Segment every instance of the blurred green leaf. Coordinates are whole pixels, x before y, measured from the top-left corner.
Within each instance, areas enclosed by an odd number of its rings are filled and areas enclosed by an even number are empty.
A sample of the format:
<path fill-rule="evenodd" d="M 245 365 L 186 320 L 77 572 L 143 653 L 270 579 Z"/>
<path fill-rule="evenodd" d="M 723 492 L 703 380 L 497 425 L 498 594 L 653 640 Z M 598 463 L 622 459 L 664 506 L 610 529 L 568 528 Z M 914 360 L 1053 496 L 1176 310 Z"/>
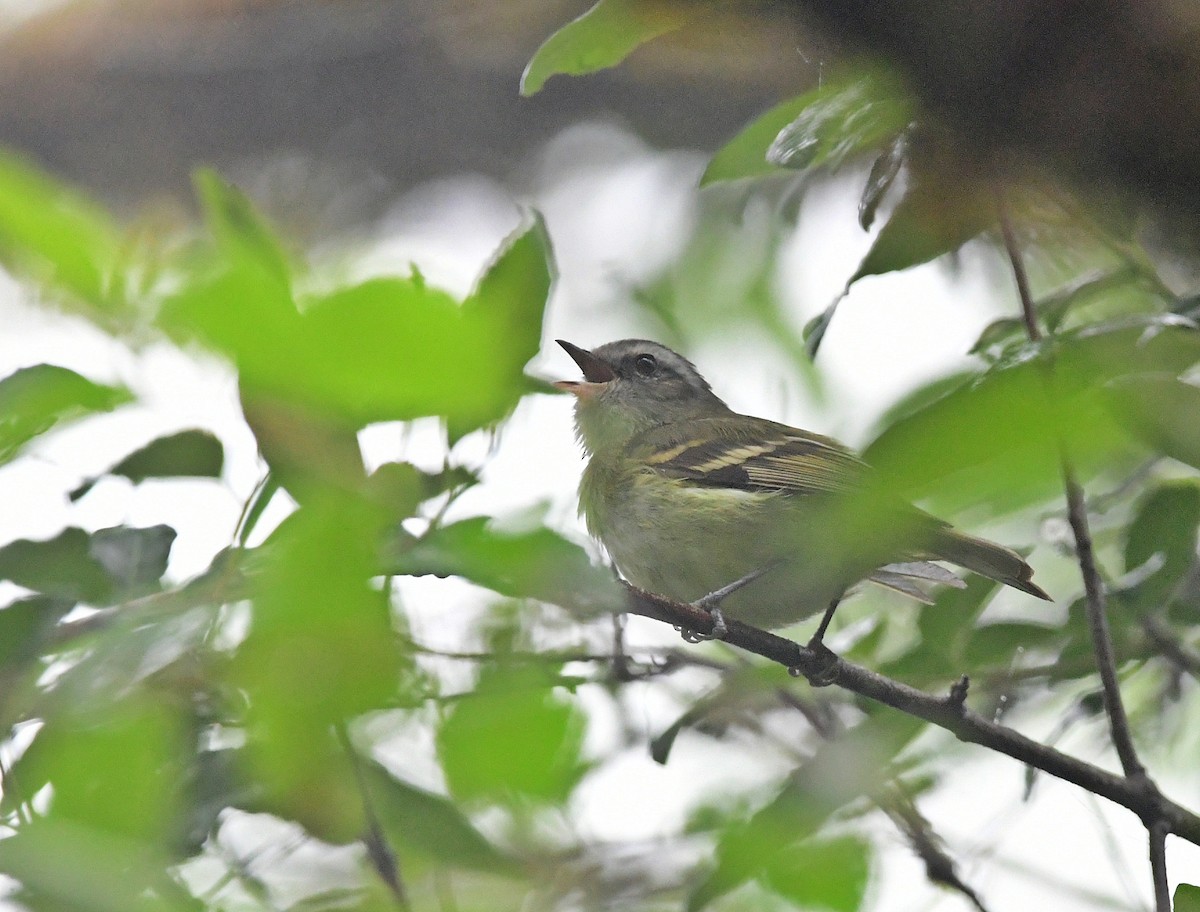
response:
<path fill-rule="evenodd" d="M 87 480 L 68 495 L 72 501 L 78 500 L 88 492 L 100 478 L 107 475 L 124 477 L 136 484 L 150 478 L 181 477 L 220 477 L 224 462 L 224 451 L 221 442 L 209 432 L 200 430 L 188 430 L 156 439 L 130 454 L 98 476 Z"/>
<path fill-rule="evenodd" d="M 579 757 L 585 720 L 574 704 L 553 692 L 554 678 L 534 666 L 496 664 L 485 667 L 473 693 L 458 700 L 437 733 L 438 750 L 451 792 L 460 799 L 506 800 L 513 797 L 530 798 L 553 803 L 562 803 L 585 770 Z"/>
<path fill-rule="evenodd" d="M 876 158 L 872 165 L 862 192 L 859 205 L 859 223 L 864 231 L 869 231 L 872 226 L 879 207 L 898 177 L 907 153 L 907 133 L 903 132 L 894 138 Z"/>
<path fill-rule="evenodd" d="M 52 539 L 41 541 L 23 539 L 14 541 L 0 548 L 0 578 L 47 595 L 72 602 L 81 601 L 94 605 L 106 604 L 113 595 L 114 585 L 103 566 L 91 552 L 91 537 L 82 529 L 68 528 Z"/>
<path fill-rule="evenodd" d="M 818 168 L 838 169 L 857 156 L 885 148 L 909 124 L 913 116 L 911 107 L 900 87 L 883 72 L 860 70 L 848 76 L 830 79 L 804 97 L 808 100 L 792 121 L 781 130 L 766 151 L 766 159 L 777 167 L 807 171 Z"/>
<path fill-rule="evenodd" d="M 1136 597 L 1137 604 L 1147 608 L 1164 606 L 1169 600 L 1170 595 L 1196 558 L 1200 517 L 1200 487 L 1194 479 L 1163 483 L 1150 490 L 1140 499 L 1135 517 L 1126 530 L 1124 557 L 1126 573 L 1142 566 L 1158 555 L 1163 565 L 1131 591 L 1124 593 L 1125 597 Z"/>
<path fill-rule="evenodd" d="M 98 412 L 107 412 L 133 399 L 126 389 L 97 384 L 68 369 L 47 364 L 19 369 L 0 381 L 0 464 L 11 461 L 30 440 L 59 424 Z"/>
<path fill-rule="evenodd" d="M 848 282 L 848 286 L 865 277 L 906 269 L 929 261 L 954 250 L 989 227 L 995 220 L 994 204 L 973 186 L 944 176 L 940 181 L 930 178 L 914 180 L 880 231 L 863 261 Z"/>
<path fill-rule="evenodd" d="M 46 596 L 32 596 L 15 601 L 0 610 L 0 670 L 11 671 L 11 666 L 27 664 L 42 653 L 49 635 L 61 618 L 73 608 L 74 601 Z"/>
<path fill-rule="evenodd" d="M 0 871 L 20 882 L 19 896 L 23 907 L 68 912 L 196 912 L 194 902 L 176 883 L 167 869 L 169 861 L 157 858 L 156 845 L 124 840 L 103 829 L 95 829 L 53 817 L 40 819 L 0 841 Z"/>
<path fill-rule="evenodd" d="M 1113 411 L 1127 428 L 1153 450 L 1196 468 L 1200 468 L 1200 422 L 1188 419 L 1200 414 L 1200 388 L 1167 374 L 1121 378 L 1109 388 L 1109 400 Z"/>
<path fill-rule="evenodd" d="M 1060 628 L 1044 625 L 1019 622 L 998 622 L 974 628 L 965 628 L 965 649 L 962 653 L 962 673 L 978 674 L 987 669 L 1001 669 L 1011 667 L 1018 653 L 1058 646 L 1067 638 Z"/>
<path fill-rule="evenodd" d="M 240 269 L 259 270 L 269 275 L 285 291 L 290 289 L 293 268 L 282 244 L 266 220 L 246 196 L 212 169 L 202 167 L 194 174 L 194 184 L 205 215 L 206 224 L 224 258 Z"/>
<path fill-rule="evenodd" d="M 102 310 L 110 310 L 114 303 L 110 291 L 114 284 L 121 255 L 122 241 L 115 225 L 101 209 L 48 176 L 9 154 L 3 152 L 0 156 L 0 254 L 6 262 L 50 285 L 65 290 L 79 299 Z"/>
<path fill-rule="evenodd" d="M 721 835 L 715 854 L 715 868 L 691 890 L 686 908 L 694 912 L 743 883 L 772 871 L 781 852 L 814 834 L 829 816 L 846 804 L 871 793 L 885 777 L 897 753 L 922 729 L 922 721 L 890 713 L 873 716 L 834 740 L 822 742 L 813 756 L 797 768 L 777 796 L 744 823 L 731 827 Z"/>
<path fill-rule="evenodd" d="M 1077 468 L 1085 478 L 1101 470 L 1112 470 L 1135 457 L 1137 450 L 1125 429 L 1115 420 L 1105 383 L 1165 367 L 1181 370 L 1200 359 L 1200 333 L 1171 327 L 1149 335 L 1138 327 L 1064 335 L 1042 347 L 1031 347 L 985 373 L 888 426 L 865 451 L 865 458 L 885 476 L 887 488 L 909 499 L 927 498 L 934 512 L 950 513 L 968 506 L 988 508 L 992 513 L 1013 509 L 1055 495 L 1060 487 L 1059 442 L 1065 443 Z"/>
<path fill-rule="evenodd" d="M 1175 889 L 1173 900 L 1173 912 L 1200 912 L 1200 887 L 1180 882 Z"/>
<path fill-rule="evenodd" d="M 694 4 L 672 0 L 600 0 L 591 9 L 553 34 L 538 49 L 526 67 L 521 79 L 520 90 L 524 97 L 539 92 L 550 77 L 558 74 L 581 75 L 615 66 L 642 44 L 681 27 L 695 14 Z"/>
<path fill-rule="evenodd" d="M 395 778 L 381 766 L 373 762 L 366 762 L 364 769 L 367 792 L 386 833 L 404 857 L 413 852 L 440 865 L 501 874 L 516 874 L 517 866 L 478 831 L 460 809 L 447 798 L 416 787 Z"/>
<path fill-rule="evenodd" d="M 785 848 L 774 857 L 766 869 L 766 882 L 772 890 L 790 901 L 798 908 L 828 910 L 835 912 L 858 912 L 864 899 L 869 872 L 870 845 L 851 836 L 837 839 L 805 841 Z"/>
<path fill-rule="evenodd" d="M 459 434 L 502 418 L 532 385 L 520 370 L 539 344 L 541 320 L 551 281 L 548 250 L 537 222 L 511 240 L 465 305 L 415 279 L 375 279 L 316 298 L 301 314 L 274 270 L 278 265 L 265 253 L 266 263 L 245 265 L 261 244 L 239 250 L 238 258 L 223 261 L 215 275 L 192 284 L 164 307 L 164 322 L 179 335 L 195 334 L 237 363 L 247 403 L 280 403 L 352 429 L 372 422 L 442 415 Z"/>
<path fill-rule="evenodd" d="M 394 705 L 399 698 L 404 657 L 394 631 L 387 599 L 368 584 L 377 573 L 377 550 L 387 519 L 381 510 L 358 497 L 328 490 L 323 498 L 314 497 L 280 525 L 262 547 L 262 557 L 252 580 L 254 601 L 251 629 L 228 668 L 229 684 L 243 692 L 248 703 L 246 759 L 256 779 L 265 784 L 264 806 L 331 842 L 354 840 L 361 828 L 362 811 L 348 758 L 333 734 L 336 726 L 362 713 Z"/>
<path fill-rule="evenodd" d="M 490 529 L 487 517 L 477 517 L 435 529 L 386 558 L 387 572 L 403 575 L 459 576 L 507 596 L 533 598 L 590 612 L 619 611 L 624 603 L 623 595 L 610 571 L 593 563 L 585 550 L 549 529 L 541 528 L 519 533 L 505 533 Z"/>
<path fill-rule="evenodd" d="M 27 798 L 47 784 L 54 786 L 49 818 L 123 840 L 158 846 L 169 831 L 178 807 L 183 730 L 171 710 L 146 698 L 132 698 L 110 705 L 103 712 L 63 712 L 48 720 L 17 765 L 15 774 Z"/>

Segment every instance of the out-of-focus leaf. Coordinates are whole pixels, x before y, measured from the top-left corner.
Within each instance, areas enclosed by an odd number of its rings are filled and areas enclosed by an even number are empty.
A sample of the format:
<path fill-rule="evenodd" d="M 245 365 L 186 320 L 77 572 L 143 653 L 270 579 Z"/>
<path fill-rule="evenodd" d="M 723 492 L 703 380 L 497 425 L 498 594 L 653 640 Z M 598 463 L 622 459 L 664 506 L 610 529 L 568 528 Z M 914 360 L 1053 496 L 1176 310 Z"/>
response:
<path fill-rule="evenodd" d="M 771 890 L 786 898 L 798 908 L 828 910 L 835 912 L 858 912 L 864 899 L 869 871 L 870 846 L 861 840 L 849 837 L 827 840 L 813 840 L 786 847 L 771 861 L 766 870 L 766 882 Z"/>
<path fill-rule="evenodd" d="M 285 289 L 290 287 L 292 266 L 282 244 L 265 219 L 243 193 L 211 169 L 201 168 L 193 175 L 196 193 L 203 207 L 208 227 L 224 256 L 241 268 L 260 269 L 268 273 Z"/>
<path fill-rule="evenodd" d="M 1013 509 L 1056 494 L 1060 487 L 1059 442 L 1065 443 L 1078 470 L 1085 476 L 1133 459 L 1138 452 L 1125 429 L 1114 418 L 1105 384 L 1118 377 L 1133 376 L 1164 366 L 1177 372 L 1200 359 L 1200 333 L 1171 327 L 1149 335 L 1139 327 L 1058 337 L 1051 348 L 1031 348 L 888 427 L 867 449 L 864 457 L 886 477 L 886 487 L 909 499 L 928 499 L 934 512 L 950 513 L 969 505 L 999 511 Z"/>
<path fill-rule="evenodd" d="M 973 186 L 951 178 L 938 181 L 930 177 L 913 182 L 884 225 L 861 264 L 848 282 L 848 286 L 865 277 L 909 268 L 929 261 L 955 250 L 991 225 L 995 217 L 993 203 Z"/>
<path fill-rule="evenodd" d="M 252 409 L 264 403 L 290 408 L 351 430 L 371 422 L 443 415 L 459 433 L 501 419 L 531 385 L 519 369 L 536 350 L 546 296 L 539 291 L 550 287 L 549 252 L 536 225 L 517 234 L 465 305 L 415 279 L 376 279 L 320 297 L 300 313 L 270 263 L 255 269 L 230 260 L 216 274 L 185 289 L 164 308 L 164 322 L 180 336 L 196 335 L 234 360 L 240 372 L 244 402 Z"/>
<path fill-rule="evenodd" d="M 99 478 L 107 475 L 122 476 L 137 484 L 149 478 L 180 477 L 219 477 L 225 463 L 222 442 L 209 432 L 200 430 L 187 430 L 157 439 L 130 454 L 97 477 L 86 481 L 68 495 L 72 501 L 78 500 L 91 489 Z"/>
<path fill-rule="evenodd" d="M 376 763 L 364 761 L 364 775 L 368 795 L 389 839 L 396 845 L 401 854 L 416 853 L 440 865 L 501 874 L 517 872 L 517 865 L 484 837 L 453 802 L 442 796 L 421 789 L 397 779 Z"/>
<path fill-rule="evenodd" d="M 361 803 L 356 800 L 352 766 L 331 731 L 348 718 L 395 704 L 400 694 L 403 656 L 394 632 L 386 599 L 368 584 L 377 573 L 377 549 L 388 517 L 363 498 L 329 490 L 322 499 L 315 497 L 286 519 L 265 543 L 260 565 L 252 577 L 254 603 L 251 630 L 229 666 L 229 684 L 244 693 L 248 702 L 246 759 L 256 778 L 267 786 L 263 805 L 283 817 L 301 822 L 309 831 L 331 842 L 355 839 L 361 827 Z"/>
<path fill-rule="evenodd" d="M 63 616 L 73 608 L 73 601 L 45 596 L 35 596 L 17 600 L 0 610 L 0 670 L 10 671 L 12 666 L 28 663 L 41 654 L 48 636 Z"/>
<path fill-rule="evenodd" d="M 1135 596 L 1140 606 L 1164 606 L 1181 577 L 1190 567 L 1196 558 L 1198 531 L 1200 524 L 1200 488 L 1194 479 L 1163 483 L 1150 491 L 1142 498 L 1133 521 L 1126 530 L 1124 557 L 1127 572 L 1143 565 L 1157 554 L 1162 558 L 1162 566 L 1133 590 L 1125 593 L 1126 597 Z M 1193 417 L 1180 415 L 1180 420 L 1186 421 Z"/>
<path fill-rule="evenodd" d="M 1017 652 L 1053 647 L 1064 641 L 1065 635 L 1061 629 L 1043 625 L 1015 622 L 1004 622 L 963 629 L 968 636 L 962 656 L 963 673 L 979 674 L 984 669 L 1010 667 Z"/>
<path fill-rule="evenodd" d="M 873 163 L 861 196 L 859 206 L 859 225 L 867 232 L 873 224 L 877 210 L 898 176 L 907 152 L 907 140 L 906 133 L 901 133 L 879 154 Z"/>
<path fill-rule="evenodd" d="M 1115 414 L 1135 435 L 1154 450 L 1193 467 L 1200 468 L 1200 422 L 1194 419 L 1200 414 L 1200 388 L 1169 375 L 1159 375 L 1124 378 L 1113 384 L 1109 391 L 1110 403 Z"/>
<path fill-rule="evenodd" d="M 845 294 L 841 294 L 819 314 L 808 321 L 803 330 L 803 335 L 806 353 L 810 359 L 815 359 L 828 329 Z"/>
<path fill-rule="evenodd" d="M 113 304 L 110 291 L 120 259 L 122 242 L 116 227 L 101 209 L 25 163 L 7 154 L 0 156 L 0 255 L 7 262 L 101 310 L 110 310 Z"/>
<path fill-rule="evenodd" d="M 63 912 L 195 912 L 195 905 L 169 874 L 170 859 L 156 858 L 158 846 L 116 838 L 112 833 L 55 818 L 43 818 L 20 828 L 16 834 L 0 841 L 0 870 L 20 882 L 21 906 Z"/>
<path fill-rule="evenodd" d="M 131 698 L 111 705 L 104 712 L 60 713 L 48 720 L 17 765 L 17 780 L 28 797 L 48 783 L 54 787 L 50 818 L 120 839 L 155 844 L 167 834 L 177 808 L 180 758 L 184 755 L 179 723 L 167 709 L 148 700 Z"/>
<path fill-rule="evenodd" d="M 584 728 L 582 715 L 572 703 L 555 694 L 542 670 L 528 665 L 513 666 L 495 665 L 486 667 L 473 693 L 459 700 L 438 731 L 438 750 L 451 792 L 460 799 L 506 800 L 517 796 L 555 803 L 563 801 L 584 771 L 579 755 Z"/>
<path fill-rule="evenodd" d="M 591 612 L 620 611 L 624 596 L 609 571 L 595 565 L 582 548 L 544 527 L 521 533 L 502 533 L 490 529 L 486 518 L 478 517 L 438 528 L 412 544 L 387 556 L 386 571 L 400 575 L 459 576 L 507 596 L 534 598 Z"/>
<path fill-rule="evenodd" d="M 115 527 L 98 530 L 91 536 L 89 552 L 102 566 L 124 596 L 128 596 L 148 591 L 166 572 L 171 547 L 177 535 L 173 528 L 164 524 L 146 528 Z"/>
<path fill-rule="evenodd" d="M 521 79 L 520 90 L 524 97 L 539 92 L 550 77 L 559 74 L 580 75 L 615 66 L 642 44 L 681 27 L 695 14 L 696 4 L 674 0 L 600 0 L 591 9 L 553 34 L 541 45 L 527 65 Z"/>
<path fill-rule="evenodd" d="M 42 364 L 21 369 L 0 381 L 0 465 L 12 460 L 31 439 L 49 430 L 57 424 L 98 412 L 110 411 L 132 399 L 131 394 L 125 389 L 97 384 L 68 369 L 53 365 Z"/>
<path fill-rule="evenodd" d="M 1200 912 L 1200 886 L 1181 883 L 1176 886 L 1173 898 L 1173 912 Z"/>
<path fill-rule="evenodd" d="M 808 170 L 820 167 L 836 169 L 858 155 L 877 150 L 893 140 L 912 120 L 912 110 L 899 87 L 883 73 L 860 71 L 848 78 L 830 80 L 806 96 L 809 101 L 789 124 L 782 129 L 768 148 L 766 157 L 773 165 L 791 169 Z"/>
<path fill-rule="evenodd" d="M 692 889 L 687 902 L 689 912 L 700 909 L 741 884 L 767 874 L 782 851 L 811 836 L 837 809 L 877 788 L 896 755 L 924 725 L 918 720 L 889 713 L 873 716 L 836 740 L 823 742 L 815 754 L 794 772 L 777 796 L 743 824 L 724 831 L 716 849 L 716 867 Z"/>
<path fill-rule="evenodd" d="M 72 602 L 81 601 L 95 605 L 107 604 L 114 591 L 113 582 L 91 551 L 91 538 L 83 529 L 68 528 L 52 539 L 41 541 L 21 539 L 0 547 L 0 577 L 29 589 Z"/>

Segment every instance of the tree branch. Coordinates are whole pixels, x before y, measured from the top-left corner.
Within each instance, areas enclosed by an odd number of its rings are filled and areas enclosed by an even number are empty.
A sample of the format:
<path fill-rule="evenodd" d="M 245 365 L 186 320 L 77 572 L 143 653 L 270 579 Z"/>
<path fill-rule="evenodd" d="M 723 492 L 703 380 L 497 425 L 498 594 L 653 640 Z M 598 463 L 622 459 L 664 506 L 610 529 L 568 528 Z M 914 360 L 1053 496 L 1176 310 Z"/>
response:
<path fill-rule="evenodd" d="M 979 744 L 1076 785 L 1131 810 L 1149 824 L 1159 820 L 1167 831 L 1200 846 L 1200 816 L 1162 795 L 1148 780 L 1120 776 L 1041 744 L 1009 728 L 993 722 L 966 707 L 961 682 L 946 696 L 931 695 L 830 654 L 814 651 L 775 634 L 726 617 L 728 631 L 724 641 L 787 667 L 794 674 L 830 683 L 943 728 L 965 742 Z M 629 612 L 702 633 L 711 633 L 712 620 L 707 611 L 627 585 L 627 607 Z"/>

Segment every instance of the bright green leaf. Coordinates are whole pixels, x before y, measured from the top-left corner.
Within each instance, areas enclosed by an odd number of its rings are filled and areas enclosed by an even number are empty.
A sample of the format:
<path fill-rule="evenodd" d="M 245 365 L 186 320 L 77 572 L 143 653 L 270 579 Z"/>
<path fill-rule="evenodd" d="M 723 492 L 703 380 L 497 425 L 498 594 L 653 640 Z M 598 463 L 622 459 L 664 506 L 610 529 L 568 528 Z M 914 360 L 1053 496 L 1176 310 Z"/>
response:
<path fill-rule="evenodd" d="M 706 186 L 712 183 L 762 176 L 778 172 L 778 167 L 767 160 L 767 151 L 781 131 L 798 117 L 814 100 L 814 93 L 808 93 L 782 102 L 758 117 L 721 148 L 711 159 L 700 180 L 700 186 Z"/>
<path fill-rule="evenodd" d="M 766 870 L 766 882 L 772 890 L 790 901 L 799 908 L 837 912 L 858 912 L 865 896 L 869 872 L 870 845 L 852 836 L 829 840 L 813 840 L 786 847 L 772 859 Z"/>
<path fill-rule="evenodd" d="M 1193 467 L 1200 468 L 1200 423 L 1185 417 L 1200 415 L 1200 388 L 1180 380 L 1169 374 L 1122 378 L 1110 388 L 1109 395 L 1112 410 L 1135 435 L 1154 450 Z"/>
<path fill-rule="evenodd" d="M 459 699 L 438 732 L 438 750 L 452 794 L 461 799 L 502 800 L 517 796 L 557 803 L 563 802 L 584 770 L 579 755 L 583 733 L 583 717 L 575 705 L 554 692 L 543 670 L 529 665 L 514 666 L 492 665 L 484 670 L 472 695 Z"/>
<path fill-rule="evenodd" d="M 30 440 L 58 425 L 93 413 L 110 411 L 132 399 L 132 395 L 125 389 L 97 384 L 66 368 L 46 364 L 19 369 L 0 381 L 0 464 L 11 461 Z"/>
<path fill-rule="evenodd" d="M 122 242 L 116 227 L 101 209 L 44 174 L 8 154 L 0 156 L 0 253 L 6 261 L 32 273 L 39 279 L 101 309 L 110 309 L 113 303 L 110 293 L 120 259 Z"/>
<path fill-rule="evenodd" d="M 582 75 L 615 66 L 641 45 L 652 39 L 680 28 L 695 14 L 694 4 L 672 0 L 600 0 L 591 9 L 556 32 L 542 44 L 526 67 L 521 79 L 520 91 L 523 96 L 535 95 L 552 75 Z"/>

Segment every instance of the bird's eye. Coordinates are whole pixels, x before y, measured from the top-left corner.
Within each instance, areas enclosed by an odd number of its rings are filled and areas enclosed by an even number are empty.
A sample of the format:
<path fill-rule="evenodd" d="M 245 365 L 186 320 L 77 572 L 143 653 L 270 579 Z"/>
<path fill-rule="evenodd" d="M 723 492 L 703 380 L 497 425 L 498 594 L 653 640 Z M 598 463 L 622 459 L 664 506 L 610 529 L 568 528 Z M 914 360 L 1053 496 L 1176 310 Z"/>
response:
<path fill-rule="evenodd" d="M 640 375 L 644 377 L 648 377 L 653 376 L 658 367 L 657 360 L 652 356 L 648 354 L 642 354 L 637 357 L 634 363 L 635 368 Z"/>

